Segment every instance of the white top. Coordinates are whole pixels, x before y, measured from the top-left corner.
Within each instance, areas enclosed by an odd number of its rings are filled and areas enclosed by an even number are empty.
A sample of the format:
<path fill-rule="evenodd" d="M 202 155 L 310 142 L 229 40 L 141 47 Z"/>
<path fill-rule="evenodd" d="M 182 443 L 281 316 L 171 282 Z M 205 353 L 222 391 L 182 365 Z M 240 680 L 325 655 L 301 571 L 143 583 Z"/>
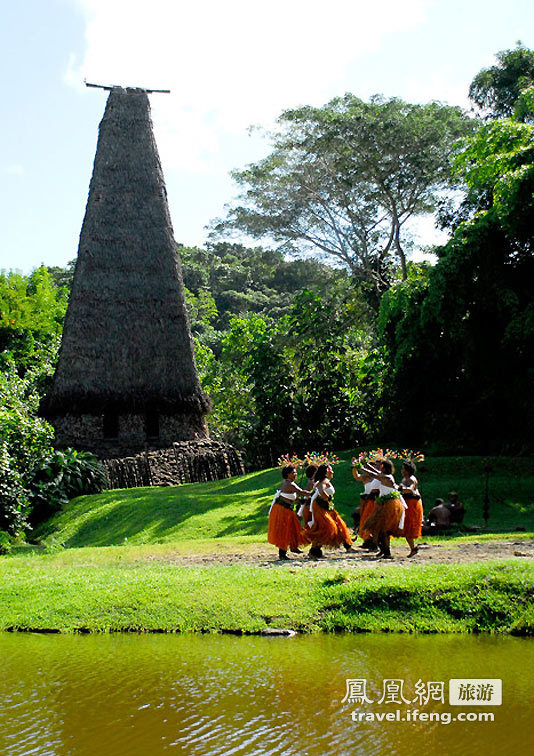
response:
<path fill-rule="evenodd" d="M 416 482 L 416 478 L 414 476 L 410 476 L 407 480 L 403 478 L 403 483 L 402 481 L 401 487 L 404 487 L 404 481 L 409 480 L 407 488 L 408 487 Z M 416 486 L 413 492 L 416 496 L 420 496 L 420 493 L 417 486 Z M 406 496 L 410 496 L 407 493 Z"/>
<path fill-rule="evenodd" d="M 285 492 L 279 489 L 276 494 L 277 496 L 280 495 L 289 500 L 296 500 L 297 496 L 297 492 Z"/>
<path fill-rule="evenodd" d="M 386 477 L 391 481 L 392 485 L 388 486 L 379 480 L 374 481 L 377 485 L 374 487 L 379 489 L 379 497 L 393 492 L 397 490 L 395 484 L 393 475 L 388 475 L 384 477 Z"/>
<path fill-rule="evenodd" d="M 379 489 L 380 485 L 380 483 L 377 479 L 373 479 L 367 483 L 364 484 L 364 489 L 363 493 L 368 494 L 369 494 L 374 490 Z"/>
<path fill-rule="evenodd" d="M 308 527 L 312 527 L 315 521 L 314 514 L 314 503 L 319 496 L 317 489 L 316 489 L 312 496 L 310 505 L 311 515 L 312 515 L 311 519 L 308 523 Z M 325 489 L 324 493 L 328 496 L 332 497 L 335 493 L 335 489 L 331 482 L 330 482 Z"/>
<path fill-rule="evenodd" d="M 282 492 L 279 488 L 275 494 L 273 499 L 269 510 L 269 514 L 270 514 L 273 506 L 277 500 L 280 495 L 289 500 L 293 501 L 297 499 L 297 492 Z"/>

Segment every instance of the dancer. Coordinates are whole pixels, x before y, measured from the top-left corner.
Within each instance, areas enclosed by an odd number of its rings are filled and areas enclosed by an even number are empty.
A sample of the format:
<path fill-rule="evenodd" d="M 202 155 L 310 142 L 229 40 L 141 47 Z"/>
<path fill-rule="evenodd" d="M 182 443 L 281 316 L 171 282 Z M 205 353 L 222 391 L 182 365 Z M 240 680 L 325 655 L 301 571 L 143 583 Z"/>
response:
<path fill-rule="evenodd" d="M 414 464 L 409 460 L 405 460 L 402 464 L 402 473 L 403 477 L 401 482 L 400 489 L 404 500 L 407 506 L 405 514 L 403 534 L 410 548 L 409 557 L 413 557 L 418 552 L 418 548 L 415 544 L 415 540 L 421 537 L 424 514 L 421 496 L 418 490 L 418 482 L 415 476 L 416 468 Z"/>
<path fill-rule="evenodd" d="M 268 532 L 268 542 L 278 547 L 280 560 L 288 560 L 287 552 L 289 548 L 293 553 L 302 553 L 298 546 L 310 543 L 308 536 L 302 529 L 298 518 L 293 508 L 298 496 L 306 496 L 307 492 L 296 484 L 297 472 L 295 466 L 287 466 L 281 469 L 283 481 L 273 500 L 269 511 Z"/>
<path fill-rule="evenodd" d="M 323 558 L 322 547 L 335 548 L 343 545 L 346 551 L 352 551 L 352 540 L 350 532 L 345 522 L 332 506 L 335 489 L 331 482 L 333 475 L 333 468 L 327 464 L 322 464 L 318 467 L 315 477 L 315 491 L 311 500 L 311 518 L 307 528 L 307 532 L 312 544 L 309 554 L 310 558 Z"/>
<path fill-rule="evenodd" d="M 369 473 L 363 470 L 359 471 L 358 467 L 361 463 L 357 459 L 353 458 L 351 462 L 353 478 L 358 481 L 364 484 L 364 490 L 360 495 L 360 506 L 359 535 L 363 541 L 360 548 L 370 551 L 377 551 L 378 547 L 373 539 L 373 533 L 362 526 L 375 510 L 375 502 L 379 488 L 379 482 Z"/>
<path fill-rule="evenodd" d="M 298 511 L 298 516 L 302 518 L 303 527 L 305 529 L 311 519 L 311 500 L 314 490 L 314 485 L 315 475 L 317 471 L 317 466 L 313 465 L 308 465 L 305 472 L 307 479 L 305 491 L 309 494 L 304 498 L 303 498 L 301 506 Z"/>
<path fill-rule="evenodd" d="M 378 497 L 375 502 L 375 510 L 366 520 L 363 524 L 363 528 L 372 532 L 374 541 L 379 547 L 379 558 L 391 559 L 390 540 L 392 534 L 398 534 L 403 527 L 406 505 L 396 487 L 393 464 L 389 459 L 383 458 L 378 460 L 375 464 L 367 463 L 362 466 L 363 470 L 374 477 L 379 482 L 378 491 Z"/>

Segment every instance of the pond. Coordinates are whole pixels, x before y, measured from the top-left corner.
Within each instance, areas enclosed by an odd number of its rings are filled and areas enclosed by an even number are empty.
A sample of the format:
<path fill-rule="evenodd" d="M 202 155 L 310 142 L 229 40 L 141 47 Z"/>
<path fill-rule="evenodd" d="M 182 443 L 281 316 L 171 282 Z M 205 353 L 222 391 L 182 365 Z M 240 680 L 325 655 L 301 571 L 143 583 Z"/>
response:
<path fill-rule="evenodd" d="M 150 756 L 159 754 L 316 756 L 433 754 L 507 754 L 532 752 L 532 709 L 534 702 L 534 642 L 529 639 L 479 636 L 351 635 L 276 637 L 237 637 L 225 635 L 91 635 L 71 636 L 0 633 L 0 755 L 5 756 Z M 461 705 L 449 704 L 450 679 L 463 679 L 461 691 Z M 479 682 L 502 680 L 502 705 L 487 704 L 489 694 L 497 695 L 498 683 Z M 458 721 L 460 713 L 474 720 L 482 716 L 486 721 Z"/>

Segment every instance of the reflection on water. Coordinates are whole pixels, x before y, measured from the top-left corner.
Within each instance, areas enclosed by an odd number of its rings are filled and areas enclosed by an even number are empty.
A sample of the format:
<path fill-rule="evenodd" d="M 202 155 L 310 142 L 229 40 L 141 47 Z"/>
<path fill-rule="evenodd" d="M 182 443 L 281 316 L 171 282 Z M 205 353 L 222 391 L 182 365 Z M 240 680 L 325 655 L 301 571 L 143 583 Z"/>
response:
<path fill-rule="evenodd" d="M 5 756 L 149 756 L 166 753 L 199 756 L 272 754 L 290 756 L 400 755 L 421 751 L 427 756 L 435 754 L 490 754 L 526 753 L 532 747 L 531 714 L 534 697 L 533 669 L 534 643 L 527 639 L 453 636 L 354 635 L 281 638 L 214 636 L 117 635 L 109 636 L 61 636 L 0 634 L 0 755 Z M 452 678 L 503 678 L 503 706 L 472 707 L 465 711 L 494 711 L 495 722 L 440 723 L 375 722 L 353 723 L 350 711 L 395 711 L 398 706 L 356 705 L 341 702 L 346 692 L 346 678 L 367 679 L 367 694 L 374 702 L 382 696 L 383 679 L 403 679 L 406 697 L 413 697 L 416 681 L 446 681 Z M 446 703 L 412 704 L 422 711 L 453 711 L 446 698 Z"/>

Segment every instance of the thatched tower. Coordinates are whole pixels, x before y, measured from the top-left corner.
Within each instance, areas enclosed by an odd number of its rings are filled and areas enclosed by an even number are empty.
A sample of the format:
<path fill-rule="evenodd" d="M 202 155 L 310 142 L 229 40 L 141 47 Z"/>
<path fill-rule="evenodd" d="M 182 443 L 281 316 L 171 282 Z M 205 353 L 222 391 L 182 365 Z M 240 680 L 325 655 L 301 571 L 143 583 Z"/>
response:
<path fill-rule="evenodd" d="M 174 441 L 207 439 L 205 417 L 209 401 L 201 389 L 194 360 L 191 335 L 184 300 L 182 277 L 168 206 L 164 180 L 153 133 L 147 91 L 112 87 L 100 127 L 98 143 L 59 358 L 51 392 L 43 404 L 42 411 L 55 427 L 57 446 L 90 450 L 102 458 L 129 456 L 143 450 L 170 447 Z"/>

